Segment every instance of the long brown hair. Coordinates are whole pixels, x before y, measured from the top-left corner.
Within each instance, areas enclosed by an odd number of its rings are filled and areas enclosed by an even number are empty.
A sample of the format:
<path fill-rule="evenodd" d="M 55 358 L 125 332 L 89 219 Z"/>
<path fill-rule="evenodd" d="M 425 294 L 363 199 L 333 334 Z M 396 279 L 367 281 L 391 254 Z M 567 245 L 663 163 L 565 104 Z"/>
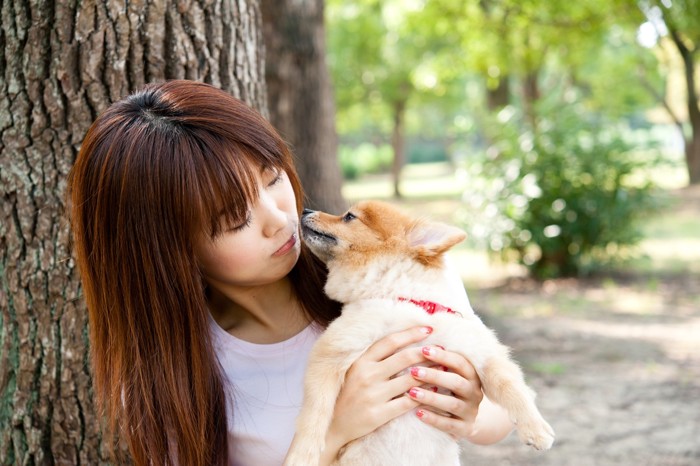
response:
<path fill-rule="evenodd" d="M 215 235 L 222 217 L 232 224 L 241 223 L 257 194 L 253 171 L 262 166 L 286 170 L 297 197 L 297 209 L 302 210 L 303 194 L 289 150 L 270 124 L 252 109 L 230 95 L 207 84 L 181 80 L 152 85 L 112 105 L 90 126 L 67 182 L 74 244 L 89 314 L 91 351 L 96 398 L 107 420 L 108 433 L 122 436 L 136 464 L 224 465 L 227 458 L 226 400 L 220 367 L 212 347 L 203 281 L 195 258 L 193 244 L 204 229 Z M 322 294 L 326 270 L 303 246 L 301 256 L 290 276 L 298 298 L 311 319 L 325 326 L 339 313 L 339 305 Z"/>

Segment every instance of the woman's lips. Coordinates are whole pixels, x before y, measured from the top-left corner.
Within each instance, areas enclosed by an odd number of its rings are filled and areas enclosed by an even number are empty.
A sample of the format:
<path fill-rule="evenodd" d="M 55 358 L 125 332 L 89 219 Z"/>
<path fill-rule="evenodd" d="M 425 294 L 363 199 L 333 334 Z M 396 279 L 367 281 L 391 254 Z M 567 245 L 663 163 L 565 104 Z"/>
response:
<path fill-rule="evenodd" d="M 297 233 L 294 233 L 287 242 L 278 249 L 273 255 L 274 256 L 281 256 L 287 253 L 294 248 L 298 240 L 297 237 Z"/>

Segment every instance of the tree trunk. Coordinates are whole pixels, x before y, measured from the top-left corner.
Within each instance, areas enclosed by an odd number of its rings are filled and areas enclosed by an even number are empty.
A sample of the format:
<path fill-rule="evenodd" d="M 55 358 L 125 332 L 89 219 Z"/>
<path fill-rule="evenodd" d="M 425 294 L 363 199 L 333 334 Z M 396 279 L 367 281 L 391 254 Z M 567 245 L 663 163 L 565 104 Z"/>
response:
<path fill-rule="evenodd" d="M 270 120 L 291 146 L 296 156 L 297 167 L 307 196 L 306 207 L 337 213 L 342 212 L 348 206 L 341 193 L 342 177 L 337 155 L 337 137 L 335 125 L 335 106 L 331 82 L 325 59 L 324 0 L 262 0 L 262 9 L 266 50 L 266 77 L 269 95 Z"/>
<path fill-rule="evenodd" d="M 404 121 L 406 102 L 402 100 L 394 103 L 393 113 L 394 121 L 392 133 L 392 145 L 394 156 L 392 166 L 392 177 L 394 197 L 398 198 L 402 197 L 400 186 L 401 171 L 405 163 Z"/>
<path fill-rule="evenodd" d="M 539 88 L 539 74 L 538 70 L 530 70 L 525 76 L 523 84 L 523 104 L 525 117 L 533 129 L 535 129 L 537 124 L 536 105 L 541 96 Z"/>
<path fill-rule="evenodd" d="M 104 463 L 107 456 L 100 443 L 100 422 L 92 399 L 90 367 L 87 352 L 87 316 L 80 292 L 77 272 L 69 250 L 69 233 L 64 204 L 65 179 L 92 120 L 111 103 L 148 82 L 174 78 L 200 79 L 222 88 L 265 112 L 266 101 L 261 50 L 260 12 L 255 0 L 168 1 L 85 0 L 53 1 L 28 0 L 24 1 L 0 1 L 0 221 L 0 464 L 49 464 L 68 465 Z"/>
<path fill-rule="evenodd" d="M 685 144 L 685 150 L 686 162 L 689 175 L 689 182 L 691 185 L 700 184 L 700 103 L 696 88 L 696 69 L 694 57 L 694 53 L 698 49 L 689 50 L 683 41 L 675 30 L 671 28 L 671 35 L 683 59 L 687 90 L 686 101 L 690 126 L 690 135 Z"/>
<path fill-rule="evenodd" d="M 679 52 L 684 64 L 684 74 L 686 82 L 686 105 L 690 128 L 690 135 L 686 138 L 684 134 L 686 164 L 689 176 L 689 182 L 691 185 L 700 184 L 700 98 L 698 95 L 696 85 L 696 77 L 695 54 L 697 51 L 697 45 L 689 45 L 693 42 L 683 40 L 682 33 L 676 29 L 676 25 L 669 21 L 667 16 L 665 21 L 672 40 Z M 679 125 L 682 133 L 683 127 Z"/>
<path fill-rule="evenodd" d="M 693 130 L 693 136 L 691 139 L 687 139 L 685 143 L 685 155 L 689 178 L 689 185 L 696 185 L 700 184 L 700 127 Z"/>
<path fill-rule="evenodd" d="M 487 106 L 490 111 L 496 111 L 506 106 L 510 103 L 510 92 L 509 88 L 510 80 L 510 75 L 502 75 L 498 80 L 498 84 L 493 88 L 487 85 Z"/>

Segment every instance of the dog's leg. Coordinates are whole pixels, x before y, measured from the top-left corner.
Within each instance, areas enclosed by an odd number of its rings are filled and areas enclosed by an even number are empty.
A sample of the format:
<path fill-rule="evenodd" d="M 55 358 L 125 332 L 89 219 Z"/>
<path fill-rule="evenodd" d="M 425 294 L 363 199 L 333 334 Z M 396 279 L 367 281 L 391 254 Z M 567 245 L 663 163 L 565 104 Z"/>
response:
<path fill-rule="evenodd" d="M 507 349 L 499 344 L 503 350 L 502 354 L 493 356 L 487 360 L 482 370 L 477 369 L 481 380 L 483 390 L 487 397 L 504 408 L 515 422 L 519 437 L 523 442 L 539 450 L 545 450 L 550 448 L 554 440 L 554 431 L 541 415 L 534 402 L 535 394 L 526 384 L 521 369 L 507 356 Z"/>
<path fill-rule="evenodd" d="M 359 356 L 359 352 L 348 351 L 338 347 L 336 334 L 331 327 L 316 342 L 309 359 L 309 365 L 305 379 L 305 386 L 303 406 L 297 421 L 297 431 L 285 461 L 285 466 L 312 466 L 318 464 L 325 445 L 325 440 L 334 412 L 335 404 L 347 371 L 355 359 Z"/>

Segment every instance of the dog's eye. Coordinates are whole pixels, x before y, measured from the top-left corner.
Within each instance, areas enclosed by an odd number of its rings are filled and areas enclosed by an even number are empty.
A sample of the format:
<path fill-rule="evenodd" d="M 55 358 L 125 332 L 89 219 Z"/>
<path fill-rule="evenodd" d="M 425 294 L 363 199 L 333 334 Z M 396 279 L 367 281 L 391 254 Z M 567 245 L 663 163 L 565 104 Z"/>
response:
<path fill-rule="evenodd" d="M 342 217 L 342 221 L 344 222 L 348 222 L 356 218 L 352 213 L 348 212 Z"/>

